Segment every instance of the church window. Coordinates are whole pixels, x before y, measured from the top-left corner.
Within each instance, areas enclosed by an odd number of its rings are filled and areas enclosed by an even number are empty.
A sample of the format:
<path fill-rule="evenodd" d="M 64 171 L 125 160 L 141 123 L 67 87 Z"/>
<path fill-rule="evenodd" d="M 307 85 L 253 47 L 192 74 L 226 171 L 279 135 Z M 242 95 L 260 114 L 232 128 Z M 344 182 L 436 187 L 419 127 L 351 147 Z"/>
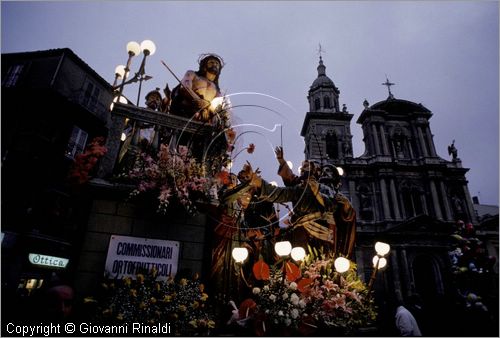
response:
<path fill-rule="evenodd" d="M 326 151 L 328 158 L 333 159 L 337 159 L 338 157 L 338 140 L 337 136 L 334 131 L 329 131 L 325 137 Z"/>
<path fill-rule="evenodd" d="M 326 96 L 325 96 L 323 100 L 324 102 L 324 107 L 325 109 L 329 109 L 331 108 L 330 97 Z"/>
<path fill-rule="evenodd" d="M 316 98 L 314 102 L 315 104 L 315 110 L 320 110 L 321 106 L 320 108 L 320 99 L 318 98 Z"/>

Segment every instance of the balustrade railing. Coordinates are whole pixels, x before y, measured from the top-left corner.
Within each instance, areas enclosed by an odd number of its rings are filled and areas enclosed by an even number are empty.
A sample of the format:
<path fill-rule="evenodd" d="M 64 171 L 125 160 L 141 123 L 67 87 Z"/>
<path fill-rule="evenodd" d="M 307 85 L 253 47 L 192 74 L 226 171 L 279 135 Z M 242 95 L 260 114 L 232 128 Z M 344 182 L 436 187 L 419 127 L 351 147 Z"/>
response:
<path fill-rule="evenodd" d="M 129 104 L 115 103 L 111 115 L 111 122 L 106 142 L 107 153 L 101 160 L 97 176 L 103 179 L 108 179 L 117 174 L 119 170 L 131 165 L 141 150 L 141 130 L 149 129 L 153 136 L 148 141 L 147 149 L 152 153 L 156 153 L 159 149 L 161 143 L 167 144 L 172 151 L 177 150 L 180 145 L 189 147 L 192 156 L 201 161 L 206 161 L 210 169 L 213 161 L 219 159 L 225 152 L 227 145 L 223 127 L 187 119 L 183 117 L 139 107 Z M 130 139 L 124 142 L 121 135 L 127 131 Z M 121 158 L 125 152 L 125 158 Z"/>

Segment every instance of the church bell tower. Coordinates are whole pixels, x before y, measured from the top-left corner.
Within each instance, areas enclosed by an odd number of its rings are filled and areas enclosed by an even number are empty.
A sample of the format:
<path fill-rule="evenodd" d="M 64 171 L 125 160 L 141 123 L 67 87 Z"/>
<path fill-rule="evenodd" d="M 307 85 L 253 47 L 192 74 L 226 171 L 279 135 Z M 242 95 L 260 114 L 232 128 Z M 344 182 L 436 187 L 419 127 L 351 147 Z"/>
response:
<path fill-rule="evenodd" d="M 317 69 L 317 77 L 313 82 L 308 92 L 309 111 L 306 115 L 301 132 L 301 136 L 305 138 L 305 159 L 314 160 L 322 164 L 332 164 L 337 165 L 345 163 L 346 160 L 352 158 L 352 137 L 350 129 L 350 123 L 353 115 L 348 113 L 346 104 L 340 110 L 339 99 L 340 91 L 326 74 L 326 67 L 323 62 L 321 55 Z"/>

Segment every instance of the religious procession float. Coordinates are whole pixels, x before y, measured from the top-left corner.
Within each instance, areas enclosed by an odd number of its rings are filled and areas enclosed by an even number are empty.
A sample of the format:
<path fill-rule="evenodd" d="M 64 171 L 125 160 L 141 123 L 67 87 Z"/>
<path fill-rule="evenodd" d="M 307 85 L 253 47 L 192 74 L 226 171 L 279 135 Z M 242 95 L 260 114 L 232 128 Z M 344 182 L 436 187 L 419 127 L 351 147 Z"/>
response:
<path fill-rule="evenodd" d="M 272 335 L 358 335 L 360 330 L 374 324 L 376 310 L 371 294 L 371 285 L 366 285 L 358 275 L 353 260 L 353 250 L 356 239 L 356 213 L 348 199 L 339 192 L 341 174 L 335 166 L 304 160 L 299 175 L 294 174 L 284 158 L 282 146 L 275 147 L 278 172 L 283 181 L 280 187 L 267 181 L 251 166 L 252 156 L 259 151 L 254 144 L 242 145 L 242 139 L 231 126 L 231 103 L 221 92 L 218 81 L 224 62 L 220 55 L 204 54 L 199 58 L 199 71 L 187 71 L 176 87 L 170 90 L 167 85 L 162 95 L 158 89 L 148 93 L 145 100 L 148 109 L 183 117 L 212 126 L 210 147 L 203 149 L 196 133 L 173 133 L 146 125 L 125 125 L 128 133 L 119 154 L 116 178 L 133 186 L 129 201 L 145 199 L 155 206 L 156 212 L 167 215 L 182 212 L 190 214 L 207 213 L 214 219 L 211 268 L 208 276 L 195 275 L 185 279 L 172 275 L 159 280 L 157 268 L 146 269 L 132 278 L 116 278 L 109 276 L 102 282 L 101 289 L 84 300 L 94 323 L 121 325 L 128 322 L 157 323 L 171 323 L 172 335 L 212 335 L 226 334 L 267 336 Z M 73 181 L 86 182 L 89 170 L 105 152 L 102 140 L 97 140 L 77 159 L 72 174 Z M 236 156 L 246 156 L 247 163 L 235 172 L 231 166 Z M 276 212 L 276 205 L 282 205 L 291 211 L 281 222 Z M 378 243 L 382 256 L 390 250 L 387 244 Z M 149 130 L 151 138 L 141 138 L 141 133 Z"/>

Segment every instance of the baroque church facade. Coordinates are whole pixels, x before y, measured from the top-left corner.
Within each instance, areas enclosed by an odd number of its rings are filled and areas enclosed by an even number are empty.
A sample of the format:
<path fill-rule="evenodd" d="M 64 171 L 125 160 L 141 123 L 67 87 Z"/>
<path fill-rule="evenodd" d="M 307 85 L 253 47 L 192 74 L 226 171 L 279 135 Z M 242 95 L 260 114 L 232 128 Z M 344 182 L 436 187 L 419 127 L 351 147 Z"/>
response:
<path fill-rule="evenodd" d="M 349 113 L 345 105 L 340 110 L 339 99 L 340 91 L 326 74 L 326 68 L 320 55 L 317 75 L 308 92 L 309 110 L 306 114 L 301 131 L 305 141 L 305 158 L 324 164 L 332 164 L 343 169 L 341 192 L 350 199 L 357 213 L 356 261 L 358 272 L 368 282 L 373 271 L 372 259 L 375 254 L 374 245 L 377 240 L 391 244 L 391 250 L 386 268 L 373 275 L 376 279 L 373 288 L 380 307 L 388 309 L 400 300 L 407 303 L 417 299 L 421 306 L 435 311 L 446 310 L 445 303 L 450 305 L 457 294 L 448 253 L 451 244 L 450 237 L 458 220 L 478 225 L 465 175 L 469 169 L 463 168 L 460 159 L 453 156 L 452 160 L 443 159 L 437 154 L 430 126 L 431 111 L 421 104 L 394 97 L 390 90 L 391 83 L 386 82 L 390 93 L 386 99 L 371 105 L 365 100 L 363 110 L 356 121 L 362 127 L 365 152 L 359 157 L 353 157 L 351 123 L 354 115 Z"/>

